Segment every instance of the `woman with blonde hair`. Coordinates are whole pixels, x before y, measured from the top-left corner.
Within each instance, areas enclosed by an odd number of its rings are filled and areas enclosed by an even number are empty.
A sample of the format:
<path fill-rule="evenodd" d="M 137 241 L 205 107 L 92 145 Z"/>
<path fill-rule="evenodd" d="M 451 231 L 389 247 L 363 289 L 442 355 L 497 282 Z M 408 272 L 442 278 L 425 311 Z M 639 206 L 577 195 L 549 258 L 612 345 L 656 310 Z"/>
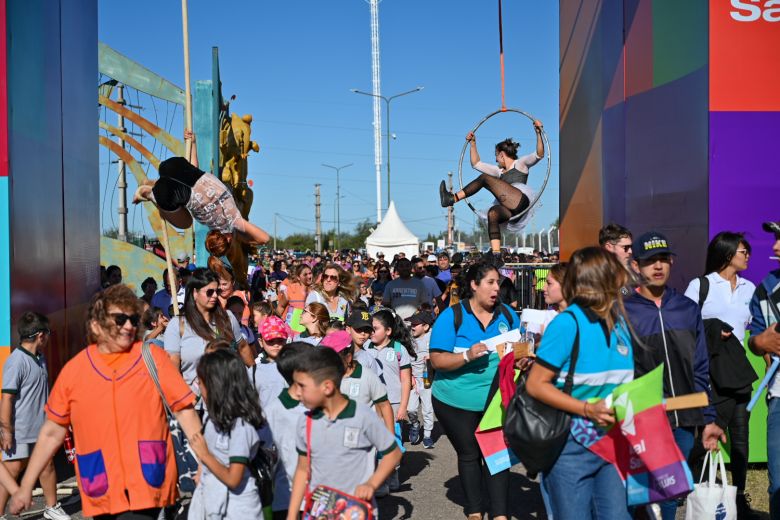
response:
<path fill-rule="evenodd" d="M 559 456 L 550 469 L 543 472 L 543 487 L 549 496 L 553 517 L 558 518 L 629 519 L 624 485 L 615 467 L 588 448 L 605 434 L 605 429 L 615 422 L 614 410 L 603 401 L 617 386 L 633 379 L 634 367 L 631 335 L 622 300 L 621 289 L 628 281 L 628 274 L 613 254 L 595 246 L 577 250 L 572 256 L 563 282 L 563 296 L 569 307 L 554 319 L 547 329 L 526 383 L 527 392 L 534 399 L 570 414 L 572 418 L 570 434 Z M 571 393 L 563 392 L 564 383 L 571 372 Z"/>
<path fill-rule="evenodd" d="M 341 266 L 335 263 L 330 263 L 325 268 L 319 282 L 314 285 L 312 290 L 306 299 L 306 304 L 314 302 L 320 303 L 326 306 L 329 312 L 330 317 L 343 321 L 349 313 L 355 296 L 355 290 L 353 282 L 352 275 L 344 270 Z"/>

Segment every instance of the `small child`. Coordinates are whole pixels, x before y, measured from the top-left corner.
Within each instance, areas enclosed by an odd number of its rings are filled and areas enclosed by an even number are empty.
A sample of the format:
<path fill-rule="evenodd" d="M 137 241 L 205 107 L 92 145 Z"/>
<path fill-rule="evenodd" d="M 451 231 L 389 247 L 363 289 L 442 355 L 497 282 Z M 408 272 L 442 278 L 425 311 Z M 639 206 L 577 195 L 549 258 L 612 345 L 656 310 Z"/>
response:
<path fill-rule="evenodd" d="M 239 324 L 242 336 L 245 341 L 254 348 L 256 348 L 256 338 L 249 326 L 242 321 L 245 311 L 246 305 L 242 297 L 237 295 L 233 295 L 226 300 L 225 309 L 233 314 Z"/>
<path fill-rule="evenodd" d="M 330 348 L 339 354 L 345 366 L 345 373 L 342 379 L 340 387 L 341 393 L 357 402 L 373 407 L 391 432 L 395 433 L 395 428 L 392 408 L 388 400 L 385 386 L 378 377 L 371 370 L 367 370 L 353 357 L 354 347 L 351 335 L 345 331 L 337 331 L 326 336 L 319 345 Z"/>
<path fill-rule="evenodd" d="M 430 312 L 418 311 L 407 320 L 410 324 L 417 358 L 411 362 L 412 368 L 412 388 L 408 408 L 408 414 L 410 423 L 409 438 L 412 445 L 420 444 L 420 425 L 418 417 L 418 409 L 422 407 L 423 427 L 422 443 L 426 449 L 432 449 L 434 445 L 431 435 L 434 422 L 434 414 L 432 406 L 430 385 L 426 388 L 424 375 L 428 372 L 430 332 L 434 318 Z M 434 374 L 428 374 L 429 378 Z"/>
<path fill-rule="evenodd" d="M 0 446 L 2 450 L 2 467 L 15 480 L 26 466 L 45 420 L 44 406 L 47 401 L 49 390 L 47 365 L 42 351 L 49 345 L 50 336 L 49 321 L 47 317 L 35 312 L 26 312 L 19 319 L 17 325 L 21 343 L 10 355 L 4 363 L 2 377 L 2 405 L 0 405 Z M 40 476 L 40 481 L 46 504 L 42 518 L 56 520 L 69 520 L 70 516 L 66 514 L 57 501 L 56 487 L 57 477 L 53 463 L 49 460 Z M 16 490 L 15 485 L 13 489 L 0 486 L 0 513 L 4 512 L 10 493 Z"/>
<path fill-rule="evenodd" d="M 287 517 L 293 478 L 298 459 L 296 448 L 295 434 L 298 420 L 307 411 L 297 398 L 297 392 L 294 388 L 293 381 L 293 374 L 297 361 L 302 353 L 312 348 L 308 343 L 294 342 L 284 346 L 277 357 L 276 363 L 278 370 L 290 387 L 285 388 L 276 396 L 269 400 L 263 410 L 269 425 L 273 439 L 279 453 L 280 461 L 277 471 L 272 508 L 274 520 L 281 520 Z"/>
<path fill-rule="evenodd" d="M 164 314 L 162 310 L 156 307 L 151 307 L 144 312 L 142 321 L 146 329 L 144 336 L 144 340 L 162 348 L 164 348 L 163 336 L 168 324 L 169 320 Z"/>
<path fill-rule="evenodd" d="M 290 334 L 290 329 L 281 319 L 275 316 L 269 316 L 264 319 L 260 328 L 261 344 L 264 355 L 261 361 L 248 369 L 250 380 L 258 393 L 261 405 L 265 407 L 270 399 L 277 396 L 287 385 L 284 379 L 277 369 L 275 361 L 282 348 L 288 341 Z"/>
<path fill-rule="evenodd" d="M 367 343 L 373 331 L 372 319 L 370 313 L 363 310 L 355 310 L 346 318 L 346 330 L 351 335 L 353 347 L 353 358 L 365 368 L 373 371 L 377 376 L 381 376 L 381 369 L 375 358 L 363 348 Z"/>
<path fill-rule="evenodd" d="M 199 387 L 208 411 L 204 419 L 203 436 L 195 435 L 190 444 L 201 463 L 202 473 L 191 502 L 188 516 L 188 520 L 205 520 L 247 518 L 260 518 L 262 514 L 262 505 L 256 482 L 249 469 L 249 465 L 264 444 L 271 445 L 270 434 L 265 426 L 265 422 L 257 397 L 247 379 L 245 366 L 238 354 L 227 349 L 218 349 L 201 357 L 197 369 Z"/>
<path fill-rule="evenodd" d="M 386 480 L 400 460 L 401 454 L 393 435 L 369 408 L 344 396 L 339 389 L 344 372 L 344 366 L 338 354 L 327 348 L 316 348 L 307 350 L 300 358 L 294 372 L 295 387 L 301 401 L 309 411 L 298 422 L 296 434 L 296 446 L 299 454 L 287 519 L 296 520 L 305 494 L 321 484 L 368 501 L 373 501 L 375 490 Z M 374 449 L 384 456 L 374 471 Z M 307 490 L 307 478 L 310 470 L 311 479 Z"/>
<path fill-rule="evenodd" d="M 408 419 L 407 410 L 411 388 L 411 360 L 416 357 L 410 332 L 400 317 L 387 308 L 374 313 L 372 321 L 373 331 L 367 350 L 377 360 L 382 370 L 382 377 L 387 389 L 389 400 L 393 409 L 395 421 L 399 423 Z M 401 487 L 397 469 L 392 475 L 388 483 L 389 491 L 396 491 Z"/>

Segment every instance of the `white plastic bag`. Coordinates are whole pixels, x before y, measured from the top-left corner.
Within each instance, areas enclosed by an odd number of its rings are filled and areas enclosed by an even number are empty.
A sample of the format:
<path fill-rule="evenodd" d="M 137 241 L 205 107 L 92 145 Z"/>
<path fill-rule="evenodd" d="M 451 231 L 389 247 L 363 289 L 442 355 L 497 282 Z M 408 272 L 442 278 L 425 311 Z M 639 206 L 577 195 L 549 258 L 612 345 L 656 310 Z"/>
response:
<path fill-rule="evenodd" d="M 700 482 L 694 486 L 694 491 L 686 498 L 686 520 L 737 520 L 736 496 L 737 490 L 735 486 L 729 486 L 722 454 L 719 450 L 717 453 L 708 452 L 704 460 Z M 718 468 L 720 468 L 721 479 L 722 485 L 716 483 Z M 704 472 L 709 469 L 708 481 L 704 482 Z"/>

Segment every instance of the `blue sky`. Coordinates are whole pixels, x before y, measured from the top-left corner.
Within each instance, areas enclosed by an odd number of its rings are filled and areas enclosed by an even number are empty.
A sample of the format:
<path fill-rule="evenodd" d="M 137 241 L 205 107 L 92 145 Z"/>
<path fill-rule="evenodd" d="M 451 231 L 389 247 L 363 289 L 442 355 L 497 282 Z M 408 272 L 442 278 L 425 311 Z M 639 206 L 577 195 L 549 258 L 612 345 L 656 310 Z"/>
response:
<path fill-rule="evenodd" d="M 369 4 L 361 0 L 241 1 L 189 2 L 191 81 L 211 78 L 211 46 L 219 47 L 223 96 L 237 95 L 230 111 L 253 114 L 253 137 L 261 146 L 260 154 L 250 154 L 249 177 L 254 183 L 255 199 L 250 220 L 272 232 L 276 212 L 279 236 L 314 230 L 314 183 L 321 183 L 323 229 L 333 228 L 336 188 L 335 173 L 320 164 L 355 164 L 341 172 L 341 231 L 366 218 L 376 220 L 372 98 L 351 93 L 350 88 L 371 91 Z M 388 96 L 423 85 L 423 91 L 392 101 L 391 132 L 396 136 L 391 145 L 392 195 L 402 219 L 419 238 L 446 229 L 446 211 L 439 206 L 437 186 L 453 170 L 457 187 L 457 168 L 464 135 L 487 114 L 501 107 L 497 22 L 497 2 L 396 0 L 384 0 L 379 6 L 382 93 Z M 547 228 L 558 216 L 558 3 L 546 0 L 504 1 L 504 37 L 507 105 L 532 113 L 543 121 L 553 149 L 551 179 L 528 230 Z M 130 2 L 99 0 L 99 40 L 183 88 L 181 5 L 177 0 L 137 0 Z M 525 154 L 533 149 L 534 136 L 530 121 L 511 113 L 492 118 L 477 134 L 482 159 L 493 161 L 493 145 L 509 135 L 519 141 Z M 456 205 L 456 227 L 470 231 L 475 223 L 472 212 L 463 204 Z M 115 184 L 116 172 L 101 152 L 101 191 Z M 103 228 L 110 227 L 116 202 L 109 191 L 103 211 Z M 545 177 L 545 162 L 533 168 L 529 184 L 537 189 Z M 131 229 L 140 230 L 142 218 L 131 211 Z M 477 207 L 490 205 L 489 193 L 475 197 Z M 466 161 L 463 169 L 464 183 L 475 174 Z M 178 111 L 172 129 L 180 132 L 182 112 Z M 163 105 L 157 105 L 159 124 L 164 124 Z M 385 164 L 383 159 L 382 198 L 385 206 Z M 154 113 L 147 107 L 143 115 L 154 120 Z"/>

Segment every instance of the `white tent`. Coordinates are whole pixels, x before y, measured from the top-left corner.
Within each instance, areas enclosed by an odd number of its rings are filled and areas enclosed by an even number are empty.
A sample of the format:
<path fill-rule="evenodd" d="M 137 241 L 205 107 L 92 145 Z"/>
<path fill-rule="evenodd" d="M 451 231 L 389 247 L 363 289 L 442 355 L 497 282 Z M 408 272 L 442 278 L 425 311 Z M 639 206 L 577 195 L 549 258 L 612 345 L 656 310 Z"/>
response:
<path fill-rule="evenodd" d="M 366 240 L 366 247 L 367 253 L 371 258 L 375 258 L 378 252 L 382 251 L 388 261 L 392 259 L 394 255 L 403 252 L 408 259 L 418 254 L 419 250 L 419 240 L 406 226 L 399 217 L 393 201 L 391 203 L 382 221 L 373 232 Z"/>

